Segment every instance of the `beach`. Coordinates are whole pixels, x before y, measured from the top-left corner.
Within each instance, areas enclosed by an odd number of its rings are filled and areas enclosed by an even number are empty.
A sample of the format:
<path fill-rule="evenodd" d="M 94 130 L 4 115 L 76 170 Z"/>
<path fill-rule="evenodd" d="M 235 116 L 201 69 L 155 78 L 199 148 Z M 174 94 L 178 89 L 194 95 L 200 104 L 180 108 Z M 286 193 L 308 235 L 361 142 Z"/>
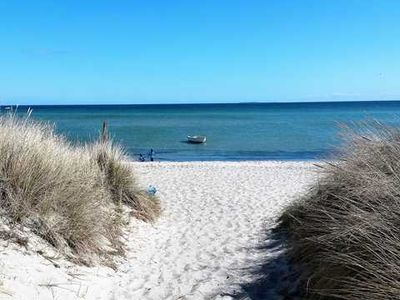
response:
<path fill-rule="evenodd" d="M 88 267 L 75 265 L 67 261 L 33 234 L 26 249 L 8 241 L 1 240 L 1 297 L 5 299 L 230 299 L 241 293 L 248 293 L 242 288 L 257 279 L 260 263 L 278 254 L 279 250 L 261 250 L 259 246 L 269 241 L 269 230 L 276 225 L 276 218 L 284 206 L 301 196 L 317 179 L 316 168 L 312 162 L 268 161 L 246 162 L 172 162 L 130 163 L 136 174 L 139 184 L 144 187 L 155 186 L 162 205 L 162 215 L 152 225 L 133 219 L 125 236 L 128 249 L 126 258 L 122 259 L 115 270 L 104 266 Z M 279 299 L 276 285 L 267 295 Z"/>
<path fill-rule="evenodd" d="M 400 1 L 208 1 L 16 1 L 1 1 L 0 94 L 0 300 L 361 300 L 400 300 L 400 61 L 398 55 L 400 51 Z"/>

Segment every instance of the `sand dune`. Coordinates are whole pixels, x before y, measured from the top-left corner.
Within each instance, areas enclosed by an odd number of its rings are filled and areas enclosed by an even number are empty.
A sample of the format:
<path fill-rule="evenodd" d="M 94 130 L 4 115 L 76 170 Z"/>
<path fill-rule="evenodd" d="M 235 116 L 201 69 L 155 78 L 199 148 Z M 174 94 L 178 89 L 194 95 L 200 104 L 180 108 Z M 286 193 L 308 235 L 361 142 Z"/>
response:
<path fill-rule="evenodd" d="M 116 272 L 106 267 L 91 268 L 73 265 L 60 258 L 51 261 L 14 245 L 2 242 L 3 249 L 0 254 L 1 289 L 6 293 L 0 295 L 6 299 L 190 299 L 229 299 L 240 292 L 241 286 L 255 279 L 252 272 L 259 262 L 273 253 L 257 250 L 264 237 L 263 231 L 274 225 L 274 220 L 281 208 L 305 190 L 309 184 L 317 179 L 311 162 L 185 162 L 179 163 L 164 162 L 160 163 L 132 163 L 143 186 L 156 185 L 163 208 L 163 213 L 159 220 L 153 225 L 136 221 L 132 223 L 126 240 L 130 249 L 127 257 L 121 264 Z M 32 241 L 32 247 L 36 249 L 42 247 L 39 242 Z"/>

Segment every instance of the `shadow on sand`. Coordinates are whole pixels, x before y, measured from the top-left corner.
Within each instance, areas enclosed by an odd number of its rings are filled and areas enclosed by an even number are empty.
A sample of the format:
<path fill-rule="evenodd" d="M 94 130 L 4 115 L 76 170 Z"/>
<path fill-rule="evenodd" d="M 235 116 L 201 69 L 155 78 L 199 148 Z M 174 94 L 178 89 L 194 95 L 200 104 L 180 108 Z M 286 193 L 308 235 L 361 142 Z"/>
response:
<path fill-rule="evenodd" d="M 239 284 L 239 291 L 234 293 L 223 293 L 219 296 L 229 296 L 235 299 L 268 300 L 283 299 L 287 300 L 304 299 L 300 291 L 300 287 L 299 272 L 296 271 L 294 266 L 289 261 L 286 255 L 286 235 L 277 227 L 264 231 L 260 244 L 254 250 L 264 253 L 264 259 L 249 266 L 241 269 L 241 273 L 250 275 L 253 280 L 243 284 Z"/>

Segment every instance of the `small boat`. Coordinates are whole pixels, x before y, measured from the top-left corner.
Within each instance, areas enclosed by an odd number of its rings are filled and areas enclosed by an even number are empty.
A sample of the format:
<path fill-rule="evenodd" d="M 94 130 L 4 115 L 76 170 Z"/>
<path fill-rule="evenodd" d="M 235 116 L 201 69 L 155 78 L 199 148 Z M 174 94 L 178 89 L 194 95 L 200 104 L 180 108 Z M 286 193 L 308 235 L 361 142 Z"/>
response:
<path fill-rule="evenodd" d="M 189 143 L 205 143 L 206 141 L 206 136 L 199 136 L 196 135 L 192 136 L 187 136 L 187 139 Z"/>

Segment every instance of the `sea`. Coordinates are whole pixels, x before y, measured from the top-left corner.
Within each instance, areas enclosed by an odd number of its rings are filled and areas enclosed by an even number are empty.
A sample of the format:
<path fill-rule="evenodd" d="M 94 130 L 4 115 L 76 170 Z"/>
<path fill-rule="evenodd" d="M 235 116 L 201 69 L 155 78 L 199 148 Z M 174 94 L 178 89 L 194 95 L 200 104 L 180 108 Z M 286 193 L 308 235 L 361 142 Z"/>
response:
<path fill-rule="evenodd" d="M 341 124 L 354 124 L 369 120 L 378 120 L 394 126 L 400 126 L 400 101 L 364 101 L 362 102 L 323 102 L 301 103 L 247 103 L 225 104 L 176 104 L 154 105 L 59 105 L 19 106 L 17 112 L 21 115 L 25 114 L 28 108 L 32 109 L 32 118 L 53 123 L 57 132 L 66 136 L 74 143 L 90 142 L 98 138 L 103 121 L 108 122 L 110 134 L 115 142 L 121 145 L 129 156 L 135 161 L 141 153 L 147 160 L 150 149 L 155 152 L 154 159 L 160 161 L 214 161 L 269 160 L 317 160 L 329 157 L 341 143 L 339 131 Z M 187 135 L 205 135 L 208 141 L 203 144 L 187 144 Z M 0 110 L 4 113 L 8 107 L 3 106 Z"/>

